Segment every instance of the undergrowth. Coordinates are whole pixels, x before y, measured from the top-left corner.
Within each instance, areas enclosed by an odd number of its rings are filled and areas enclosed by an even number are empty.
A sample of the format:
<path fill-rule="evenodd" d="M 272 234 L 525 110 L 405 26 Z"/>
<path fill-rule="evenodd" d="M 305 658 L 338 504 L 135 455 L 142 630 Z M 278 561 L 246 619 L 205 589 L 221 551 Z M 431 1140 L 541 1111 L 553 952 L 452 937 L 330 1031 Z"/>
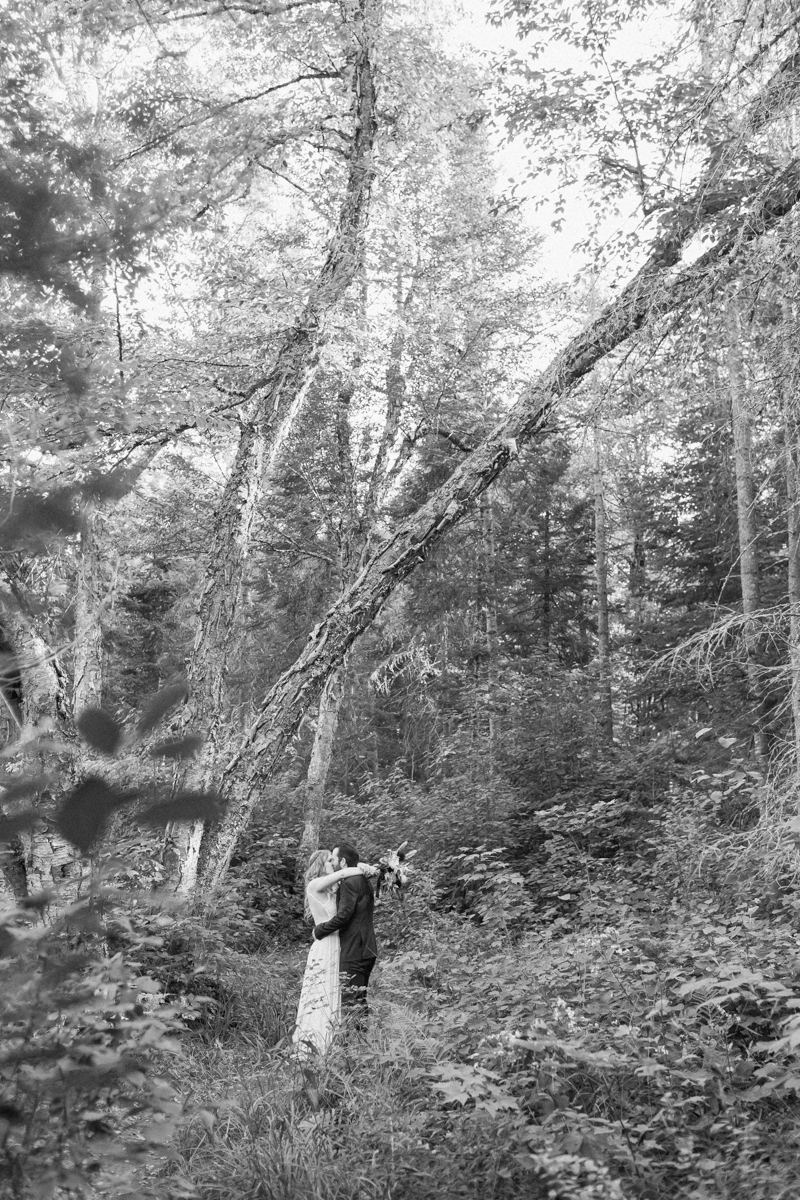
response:
<path fill-rule="evenodd" d="M 702 779 L 647 810 L 622 854 L 615 823 L 628 820 L 631 800 L 603 796 L 583 813 L 545 811 L 534 857 L 511 859 L 501 846 L 468 846 L 420 872 L 405 902 L 387 894 L 375 917 L 384 952 L 371 989 L 372 1018 L 366 1035 L 341 1037 L 324 1063 L 300 1065 L 292 1056 L 290 1039 L 307 942 L 254 939 L 250 926 L 237 947 L 231 924 L 138 902 L 127 919 L 121 894 L 90 896 L 48 927 L 23 907 L 7 916 L 0 1134 L 6 1172 L 0 1192 L 20 1200 L 150 1196 L 158 1200 L 524 1200 L 779 1200 L 796 1195 L 795 1166 L 800 1148 L 800 978 L 797 820 L 792 806 L 750 774 Z M 721 814 L 753 813 L 758 817 L 726 822 Z"/>
<path fill-rule="evenodd" d="M 796 1195 L 800 1069 L 800 956 L 797 951 L 798 909 L 792 888 L 794 861 L 792 813 L 762 798 L 762 820 L 745 831 L 719 825 L 719 806 L 731 798 L 711 795 L 702 781 L 648 817 L 649 855 L 586 858 L 582 884 L 547 910 L 522 864 L 509 864 L 498 847 L 467 848 L 444 868 L 449 887 L 459 866 L 465 910 L 445 912 L 423 880 L 403 908 L 384 905 L 377 920 L 393 947 L 375 974 L 372 1022 L 366 1039 L 339 1045 L 316 1071 L 291 1062 L 288 1042 L 303 953 L 261 960 L 265 994 L 284 990 L 283 1027 L 271 1050 L 238 1027 L 223 1044 L 194 1043 L 188 1068 L 194 1094 L 213 1099 L 214 1118 L 196 1117 L 180 1133 L 175 1177 L 205 1200 L 244 1198 L 389 1198 L 523 1197 L 765 1200 Z M 772 845 L 773 863 L 754 868 L 756 851 Z M 241 980 L 252 991 L 252 959 Z"/>

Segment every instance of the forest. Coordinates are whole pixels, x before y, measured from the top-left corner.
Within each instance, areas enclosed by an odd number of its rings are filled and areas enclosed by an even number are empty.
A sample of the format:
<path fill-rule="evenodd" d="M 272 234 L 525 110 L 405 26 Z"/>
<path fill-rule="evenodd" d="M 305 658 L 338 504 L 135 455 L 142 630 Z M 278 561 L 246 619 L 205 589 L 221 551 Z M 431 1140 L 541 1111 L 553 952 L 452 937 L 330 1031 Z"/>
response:
<path fill-rule="evenodd" d="M 786 1200 L 800 1196 L 800 10 L 787 0 L 0 0 L 0 1199 L 41 1200 Z M 304 907 L 304 874 L 315 852 L 343 842 L 373 864 L 406 845 L 406 886 L 376 888 L 377 957 L 365 1027 L 316 1056 L 297 1055 L 291 1042 L 312 932 Z"/>

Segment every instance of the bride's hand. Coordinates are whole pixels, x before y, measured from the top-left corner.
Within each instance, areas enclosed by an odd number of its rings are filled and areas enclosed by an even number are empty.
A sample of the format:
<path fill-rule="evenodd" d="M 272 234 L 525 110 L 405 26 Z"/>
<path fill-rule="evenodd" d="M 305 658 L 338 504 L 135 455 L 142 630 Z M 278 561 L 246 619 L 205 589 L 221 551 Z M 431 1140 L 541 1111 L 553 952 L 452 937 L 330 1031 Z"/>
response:
<path fill-rule="evenodd" d="M 376 876 L 379 872 L 379 867 L 366 863 L 362 863 L 360 862 L 357 868 L 358 872 L 367 877 Z"/>

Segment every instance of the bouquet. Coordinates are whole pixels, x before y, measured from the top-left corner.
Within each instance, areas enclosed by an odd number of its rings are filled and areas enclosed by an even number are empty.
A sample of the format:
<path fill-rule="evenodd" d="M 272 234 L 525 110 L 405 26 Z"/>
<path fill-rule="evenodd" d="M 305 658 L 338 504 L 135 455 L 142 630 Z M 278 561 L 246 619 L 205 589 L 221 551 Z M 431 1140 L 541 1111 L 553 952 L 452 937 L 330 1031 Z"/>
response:
<path fill-rule="evenodd" d="M 409 842 L 405 841 L 395 850 L 387 851 L 379 860 L 376 867 L 377 879 L 375 892 L 378 899 L 381 889 L 384 884 L 400 891 L 408 884 L 408 871 L 405 865 L 417 852 L 416 850 L 408 852 L 406 848 Z"/>

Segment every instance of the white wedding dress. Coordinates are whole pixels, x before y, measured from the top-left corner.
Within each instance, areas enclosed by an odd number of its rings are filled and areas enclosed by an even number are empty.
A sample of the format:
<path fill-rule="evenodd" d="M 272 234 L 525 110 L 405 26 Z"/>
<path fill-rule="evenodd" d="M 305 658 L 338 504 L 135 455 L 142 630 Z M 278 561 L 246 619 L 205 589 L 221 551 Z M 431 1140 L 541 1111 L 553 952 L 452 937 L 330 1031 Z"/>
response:
<path fill-rule="evenodd" d="M 301 990 L 295 1028 L 292 1039 L 301 1054 L 309 1055 L 315 1051 L 321 1055 L 327 1051 L 333 1039 L 341 1014 L 340 945 L 337 931 L 320 940 L 314 940 L 309 952 Z M 336 892 L 312 893 L 306 892 L 314 924 L 329 921 L 336 913 L 337 901 Z"/>

